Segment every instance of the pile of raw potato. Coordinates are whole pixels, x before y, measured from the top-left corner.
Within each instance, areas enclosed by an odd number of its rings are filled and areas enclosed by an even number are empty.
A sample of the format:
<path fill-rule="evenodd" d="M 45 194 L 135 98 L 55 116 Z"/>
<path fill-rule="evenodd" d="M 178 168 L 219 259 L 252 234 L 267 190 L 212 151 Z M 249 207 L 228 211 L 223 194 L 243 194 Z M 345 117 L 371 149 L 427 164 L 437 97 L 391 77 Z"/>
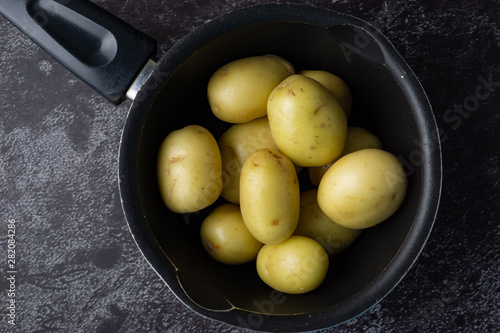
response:
<path fill-rule="evenodd" d="M 158 157 L 158 178 L 161 195 L 169 209 L 178 213 L 196 212 L 211 205 L 221 196 L 229 202 L 216 207 L 203 221 L 200 232 L 202 244 L 210 256 L 220 262 L 233 265 L 256 261 L 258 275 L 269 286 L 281 292 L 297 294 L 311 291 L 322 283 L 328 271 L 329 259 L 349 246 L 359 235 L 363 229 L 371 227 L 385 220 L 399 208 L 405 196 L 407 185 L 406 175 L 398 159 L 392 154 L 383 150 L 380 140 L 364 128 L 348 127 L 347 120 L 350 112 L 352 99 L 348 86 L 337 76 L 329 72 L 313 70 L 296 73 L 292 64 L 281 57 L 273 55 L 263 55 L 236 60 L 218 69 L 208 82 L 207 95 L 213 114 L 221 120 L 233 124 L 218 140 L 203 126 L 191 125 L 170 133 L 161 145 Z M 305 167 L 309 173 L 309 178 L 314 188 L 302 192 L 297 175 Z"/>

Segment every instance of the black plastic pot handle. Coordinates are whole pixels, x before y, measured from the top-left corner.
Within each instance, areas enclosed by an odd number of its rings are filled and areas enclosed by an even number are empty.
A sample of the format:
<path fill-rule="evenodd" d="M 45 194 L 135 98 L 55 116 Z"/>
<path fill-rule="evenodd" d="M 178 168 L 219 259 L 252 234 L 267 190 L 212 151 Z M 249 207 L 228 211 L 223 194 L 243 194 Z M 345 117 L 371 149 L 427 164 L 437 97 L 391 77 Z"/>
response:
<path fill-rule="evenodd" d="M 156 41 L 98 6 L 86 0 L 0 0 L 0 14 L 11 22 L 43 49 L 87 84 L 92 87 L 114 104 L 118 104 L 126 98 L 127 91 L 148 60 L 156 54 Z"/>

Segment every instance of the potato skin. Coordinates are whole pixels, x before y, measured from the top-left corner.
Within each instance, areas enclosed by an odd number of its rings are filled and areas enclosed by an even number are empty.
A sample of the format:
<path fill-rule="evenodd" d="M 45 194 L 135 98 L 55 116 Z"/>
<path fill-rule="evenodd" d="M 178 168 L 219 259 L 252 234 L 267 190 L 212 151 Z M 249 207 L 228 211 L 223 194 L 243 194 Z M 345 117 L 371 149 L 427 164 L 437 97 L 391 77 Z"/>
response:
<path fill-rule="evenodd" d="M 363 149 L 371 148 L 375 148 L 382 149 L 383 145 L 379 138 L 367 130 L 361 127 L 348 127 L 346 141 L 342 154 L 336 159 L 338 159 L 350 153 Z M 333 162 L 323 166 L 317 167 L 312 167 L 308 169 L 309 177 L 310 181 L 314 186 L 318 186 L 321 179 L 326 171 L 335 161 L 335 159 Z"/>
<path fill-rule="evenodd" d="M 250 232 L 256 239 L 265 244 L 276 244 L 282 242 L 292 235 L 298 223 L 300 204 L 300 194 L 298 178 L 293 164 L 288 158 L 275 149 L 265 149 L 258 150 L 249 156 L 242 167 L 240 181 L 240 207 L 243 219 Z"/>
<path fill-rule="evenodd" d="M 317 202 L 317 189 L 312 189 L 301 193 L 300 202 L 300 215 L 298 224 L 293 235 L 299 235 L 308 237 L 317 241 L 321 244 L 330 257 L 332 257 L 340 253 L 350 246 L 358 237 L 361 234 L 362 230 L 348 229 L 338 224 L 327 216 L 320 208 Z"/>
<path fill-rule="evenodd" d="M 341 156 L 344 156 L 348 154 L 362 149 L 373 148 L 382 149 L 383 145 L 380 139 L 376 136 L 366 129 L 361 127 L 349 127 L 347 137 L 346 144 L 343 151 Z"/>
<path fill-rule="evenodd" d="M 281 152 L 291 159 L 294 164 L 305 167 L 320 166 L 330 163 L 341 154 L 344 147 L 347 133 L 347 122 L 344 111 L 340 105 L 325 87 L 315 80 L 301 75 L 292 75 L 287 78 L 275 88 L 269 97 L 268 104 L 268 117 L 271 130 L 274 139 Z"/>
<path fill-rule="evenodd" d="M 298 73 L 300 74 L 314 79 L 323 85 L 337 100 L 341 105 L 345 113 L 346 117 L 349 117 L 351 111 L 352 105 L 352 95 L 349 87 L 341 78 L 334 74 L 323 70 L 305 70 Z"/>
<path fill-rule="evenodd" d="M 216 140 L 206 128 L 198 125 L 190 125 L 172 132 L 164 140 L 158 152 L 157 165 L 157 175 L 160 192 L 163 200 L 169 209 L 177 213 L 185 213 L 198 211 L 211 205 L 220 195 L 222 188 L 222 165 L 220 153 Z"/>
<path fill-rule="evenodd" d="M 267 115 L 267 100 L 272 90 L 286 77 L 295 73 L 295 69 L 291 63 L 284 59 L 275 55 L 264 55 L 260 56 L 249 57 L 233 61 L 220 68 L 213 74 L 208 83 L 207 94 L 211 109 L 214 115 L 218 118 L 226 122 L 233 123 L 242 123 Z"/>
<path fill-rule="evenodd" d="M 257 255 L 263 244 L 256 240 L 249 232 L 243 221 L 239 207 L 233 204 L 224 204 L 214 209 L 203 221 L 200 230 L 200 236 L 203 246 L 209 255 L 216 260 L 222 263 L 236 265 L 246 263 L 256 259 Z"/>
<path fill-rule="evenodd" d="M 245 123 L 232 125 L 219 139 L 218 142 L 222 157 L 223 187 L 221 195 L 230 202 L 235 204 L 239 204 L 239 195 L 240 175 L 242 166 L 247 158 L 254 152 L 259 149 L 266 148 L 277 148 L 277 147 L 272 137 L 267 117 L 262 117 Z"/>
<path fill-rule="evenodd" d="M 318 203 L 322 211 L 335 222 L 347 228 L 356 229 L 368 228 L 378 224 L 390 217 L 401 205 L 405 197 L 407 186 L 407 177 L 398 158 L 390 153 L 379 149 L 363 149 L 344 156 L 333 164 L 322 178 L 318 188 Z"/>
<path fill-rule="evenodd" d="M 278 291 L 291 294 L 301 294 L 309 292 L 317 288 L 324 280 L 328 271 L 329 263 L 328 255 L 320 244 L 314 240 L 307 237 L 294 235 L 285 241 L 279 244 L 271 245 L 264 245 L 258 254 L 256 263 L 258 275 L 268 285 Z"/>

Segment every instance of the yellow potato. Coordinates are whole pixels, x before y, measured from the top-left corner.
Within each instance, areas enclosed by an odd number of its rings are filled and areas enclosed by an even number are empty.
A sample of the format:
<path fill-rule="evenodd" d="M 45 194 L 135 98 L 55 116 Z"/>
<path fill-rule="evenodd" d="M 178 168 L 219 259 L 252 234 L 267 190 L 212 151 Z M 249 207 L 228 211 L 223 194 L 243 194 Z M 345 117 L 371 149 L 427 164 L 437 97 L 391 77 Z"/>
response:
<path fill-rule="evenodd" d="M 407 178 L 399 159 L 390 153 L 379 149 L 370 149 L 356 151 L 343 157 L 331 166 L 322 178 L 318 188 L 318 204 L 322 211 L 335 222 L 347 228 L 360 229 L 371 227 L 387 219 L 399 208 L 405 197 L 407 185 Z"/>
<path fill-rule="evenodd" d="M 334 162 L 318 167 L 312 167 L 308 168 L 308 173 L 311 184 L 317 187 L 319 184 L 323 176 L 333 163 Z"/>
<path fill-rule="evenodd" d="M 312 189 L 301 193 L 300 202 L 300 215 L 298 224 L 293 235 L 299 235 L 308 237 L 315 240 L 322 245 L 329 256 L 334 256 L 342 252 L 356 240 L 361 233 L 361 230 L 349 229 L 338 224 L 324 214 L 318 205 L 317 200 L 317 189 Z"/>
<path fill-rule="evenodd" d="M 273 55 L 264 55 L 245 58 L 233 61 L 218 69 L 212 76 L 209 81 L 207 91 L 208 98 L 212 111 L 216 117 L 224 121 L 232 123 L 240 123 L 249 121 L 266 115 L 267 100 L 272 90 L 285 78 L 295 73 L 294 68 L 291 63 L 280 57 Z"/>
<path fill-rule="evenodd" d="M 243 219 L 250 232 L 256 239 L 265 244 L 277 244 L 291 236 L 298 222 L 300 205 L 300 194 L 298 178 L 293 164 L 288 158 L 275 149 L 265 149 L 258 150 L 249 156 L 242 167 L 240 181 L 240 207 Z"/>
<path fill-rule="evenodd" d="M 268 117 L 272 135 L 281 152 L 291 159 L 294 164 L 305 167 L 321 166 L 329 163 L 341 154 L 344 147 L 347 133 L 347 121 L 343 110 L 341 106 L 325 87 L 313 79 L 300 75 L 292 75 L 286 79 L 275 88 L 268 99 Z"/>
<path fill-rule="evenodd" d="M 232 204 L 223 204 L 212 211 L 204 220 L 200 229 L 200 235 L 203 246 L 209 255 L 216 260 L 222 263 L 235 265 L 249 262 L 256 259 L 257 255 L 263 244 L 256 240 L 249 232 L 243 221 L 239 207 Z"/>
<path fill-rule="evenodd" d="M 351 111 L 352 103 L 352 95 L 350 90 L 348 86 L 341 78 L 336 75 L 326 71 L 320 70 L 305 70 L 298 73 L 300 74 L 314 79 L 322 84 L 337 100 L 341 105 L 345 113 L 346 117 L 349 117 Z"/>
<path fill-rule="evenodd" d="M 239 188 L 241 168 L 246 159 L 254 152 L 259 149 L 266 148 L 277 148 L 271 134 L 267 117 L 262 117 L 245 123 L 232 125 L 219 139 L 218 142 L 222 157 L 223 187 L 221 195 L 230 202 L 235 204 L 239 204 Z"/>
<path fill-rule="evenodd" d="M 320 244 L 314 240 L 307 237 L 294 235 L 282 243 L 273 245 L 264 245 L 258 254 L 256 263 L 258 275 L 268 285 L 278 291 L 291 294 L 299 294 L 306 293 L 315 289 L 324 281 L 329 267 L 329 260 L 328 255 Z"/>
<path fill-rule="evenodd" d="M 380 139 L 367 130 L 363 128 L 359 127 L 348 127 L 346 141 L 343 152 L 337 159 L 338 159 L 352 152 L 368 148 L 375 148 L 382 149 L 383 147 L 382 143 Z M 314 186 L 318 186 L 321 179 L 324 174 L 328 169 L 335 161 L 324 166 L 316 167 L 312 167 L 308 169 L 309 177 L 310 181 Z"/>
<path fill-rule="evenodd" d="M 348 154 L 362 149 L 373 148 L 382 149 L 383 145 L 380 139 L 369 131 L 363 128 L 359 127 L 351 127 L 348 129 L 347 140 L 342 155 L 343 156 Z"/>
<path fill-rule="evenodd" d="M 197 125 L 190 125 L 170 133 L 164 140 L 159 150 L 157 162 L 157 175 L 160 192 L 163 200 L 169 209 L 178 213 L 185 213 L 198 211 L 212 204 L 220 195 L 222 188 L 222 165 L 220 152 L 216 141 L 212 134 L 205 128 Z"/>

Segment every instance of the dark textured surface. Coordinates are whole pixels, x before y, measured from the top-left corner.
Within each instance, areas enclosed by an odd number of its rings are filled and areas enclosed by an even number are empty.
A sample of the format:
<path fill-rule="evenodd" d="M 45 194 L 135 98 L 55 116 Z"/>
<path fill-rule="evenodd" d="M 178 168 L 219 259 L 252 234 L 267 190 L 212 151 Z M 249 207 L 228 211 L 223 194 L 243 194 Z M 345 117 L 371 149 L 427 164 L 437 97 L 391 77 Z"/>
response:
<path fill-rule="evenodd" d="M 0 290 L 0 332 L 244 332 L 230 326 L 205 319 L 185 308 L 155 274 L 138 251 L 129 233 L 121 210 L 117 178 L 117 158 L 120 136 L 130 102 L 117 107 L 108 103 L 45 54 L 5 20 L 0 17 L 0 217 Z M 326 332 L 499 332 L 500 326 L 499 178 L 500 130 L 500 5 L 498 1 L 461 1 L 449 2 L 409 0 L 401 1 L 312 1 L 308 3 L 353 14 L 373 23 L 390 39 L 415 72 L 428 94 L 442 135 L 444 179 L 441 205 L 432 234 L 421 256 L 402 282 L 380 303 L 362 315 Z M 94 1 L 158 40 L 161 53 L 195 27 L 220 14 L 249 5 L 272 1 L 192 1 L 101 0 Z M 8 324 L 7 235 L 9 218 L 16 220 L 16 327 Z"/>

